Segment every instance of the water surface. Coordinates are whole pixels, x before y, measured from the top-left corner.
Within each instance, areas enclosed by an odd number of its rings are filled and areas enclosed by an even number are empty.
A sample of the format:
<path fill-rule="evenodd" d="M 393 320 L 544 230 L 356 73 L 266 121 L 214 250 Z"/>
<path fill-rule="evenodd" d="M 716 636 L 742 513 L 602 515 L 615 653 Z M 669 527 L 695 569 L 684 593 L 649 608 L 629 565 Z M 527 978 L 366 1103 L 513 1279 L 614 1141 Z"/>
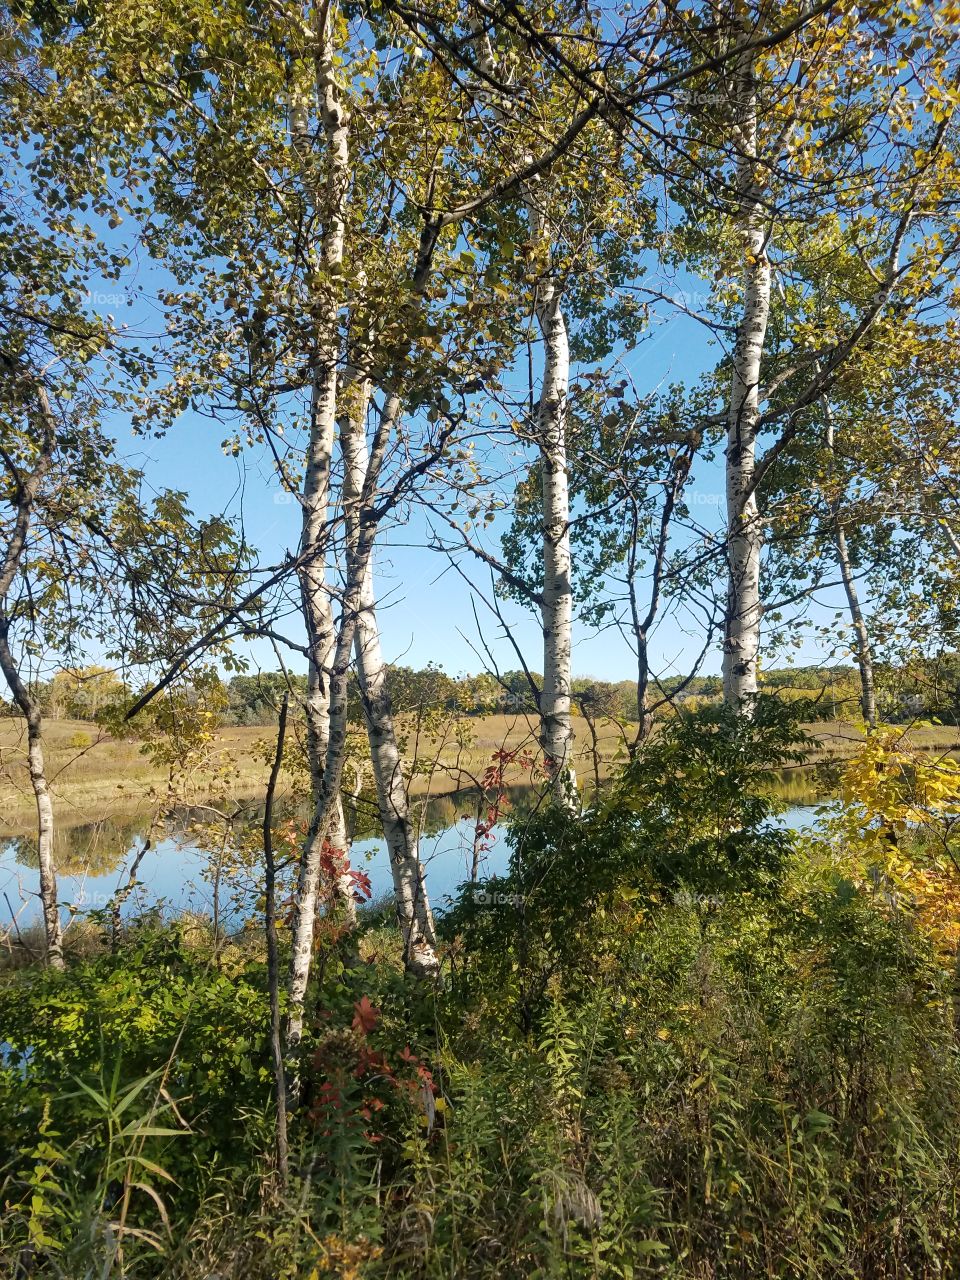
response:
<path fill-rule="evenodd" d="M 261 860 L 256 851 L 243 862 L 228 855 L 216 824 L 208 826 L 204 848 L 198 844 L 194 822 L 211 816 L 198 810 L 178 813 L 147 843 L 150 819 L 138 814 L 58 829 L 55 847 L 59 894 L 64 922 L 73 915 L 104 909 L 120 889 L 128 885 L 131 869 L 136 862 L 136 884 L 124 901 L 123 914 L 137 914 L 151 908 L 170 916 L 187 911 L 217 917 L 225 924 L 236 924 L 260 911 Z M 477 798 L 469 793 L 433 799 L 420 805 L 421 853 L 432 903 L 439 911 L 451 902 L 459 885 L 472 878 Z M 0 833 L 0 927 L 9 928 L 13 919 L 21 927 L 37 922 L 39 912 L 36 843 L 28 836 L 5 838 Z M 352 866 L 369 876 L 372 901 L 389 894 L 393 888 L 384 840 L 375 834 L 373 815 L 359 816 L 351 857 Z M 507 872 L 509 848 L 503 826 L 495 826 L 487 839 L 479 869 L 480 880 Z M 806 804 L 793 804 L 778 820 L 793 829 L 802 829 L 813 824 L 818 807 L 808 795 Z M 530 796 L 511 793 L 513 813 L 520 811 Z M 258 821 L 254 806 L 245 816 L 248 823 Z"/>

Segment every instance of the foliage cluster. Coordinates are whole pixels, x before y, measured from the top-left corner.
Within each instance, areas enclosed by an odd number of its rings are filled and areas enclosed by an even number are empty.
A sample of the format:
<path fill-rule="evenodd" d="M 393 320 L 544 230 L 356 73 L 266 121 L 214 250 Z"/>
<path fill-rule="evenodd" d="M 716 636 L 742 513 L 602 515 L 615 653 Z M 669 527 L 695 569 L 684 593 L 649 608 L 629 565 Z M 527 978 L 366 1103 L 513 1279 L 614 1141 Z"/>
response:
<path fill-rule="evenodd" d="M 777 823 L 768 772 L 797 758 L 796 724 L 776 701 L 761 699 L 752 724 L 715 708 L 676 721 L 644 746 L 608 796 L 581 817 L 533 810 L 514 820 L 510 875 L 465 889 L 442 923 L 445 981 L 431 990 L 402 973 L 396 936 L 377 909 L 362 910 L 359 940 L 321 926 L 308 1021 L 302 1108 L 293 1116 L 290 1181 L 281 1189 L 274 1164 L 265 956 L 257 929 L 223 942 L 201 926 L 142 919 L 60 973 L 31 968 L 7 974 L 0 989 L 0 1021 L 6 1041 L 0 1077 L 1 1196 L 0 1266 L 20 1276 L 245 1277 L 651 1276 L 918 1277 L 950 1274 L 959 1263 L 955 1189 L 960 1170 L 960 1065 L 957 1053 L 956 939 L 906 881 L 944 884 L 952 831 L 939 851 L 916 837 L 916 816 L 953 813 L 957 783 L 871 739 L 849 772 L 849 801 L 803 837 Z"/>

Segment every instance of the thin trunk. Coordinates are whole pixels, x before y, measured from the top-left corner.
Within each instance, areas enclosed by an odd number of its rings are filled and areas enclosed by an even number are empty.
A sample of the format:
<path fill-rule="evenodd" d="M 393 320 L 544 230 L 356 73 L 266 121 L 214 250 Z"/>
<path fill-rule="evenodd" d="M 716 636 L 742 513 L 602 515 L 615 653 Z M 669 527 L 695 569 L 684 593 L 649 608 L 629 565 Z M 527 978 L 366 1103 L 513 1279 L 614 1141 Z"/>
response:
<path fill-rule="evenodd" d="M 361 521 L 356 544 L 347 548 L 347 563 L 341 613 L 327 675 L 329 695 L 329 738 L 321 790 L 316 802 L 306 845 L 307 854 L 301 862 L 297 907 L 294 924 L 294 951 L 292 959 L 287 1034 L 287 1052 L 293 1060 L 303 1032 L 304 997 L 310 969 L 320 856 L 331 825 L 341 813 L 340 788 L 346 755 L 348 691 L 349 674 L 359 612 L 361 586 L 372 549 L 375 527 L 373 523 Z M 399 409 L 398 396 L 391 394 L 382 412 L 377 445 L 369 464 L 363 499 L 364 508 L 379 475 L 387 440 L 391 437 Z M 299 1092 L 299 1081 L 292 1073 L 288 1078 L 288 1091 L 294 1099 Z"/>
<path fill-rule="evenodd" d="M 360 519 L 355 545 L 348 547 L 341 615 L 334 643 L 324 643 L 324 667 L 314 663 L 326 677 L 329 733 L 322 783 L 300 868 L 289 993 L 287 1052 L 295 1059 L 303 1030 L 304 1000 L 310 970 L 318 884 L 323 844 L 334 822 L 342 820 L 340 789 L 346 752 L 348 679 L 360 605 L 360 594 L 376 530 L 376 518 Z M 400 394 L 392 389 L 386 396 L 367 469 L 360 509 L 363 516 L 369 515 L 387 448 L 399 419 Z M 424 222 L 411 282 L 411 295 L 418 307 L 422 304 L 442 223 L 431 217 Z M 330 466 L 336 414 L 337 384 L 335 359 L 324 366 L 328 376 L 323 385 L 324 496 L 328 499 Z M 340 172 L 346 153 L 346 124 L 342 123 L 343 141 L 332 148 L 331 169 Z M 320 594 L 329 603 L 325 592 L 311 591 L 305 613 L 309 625 Z M 329 85 L 333 85 L 331 42 L 328 35 L 324 45 Z M 346 119 L 341 112 L 323 111 L 324 126 Z M 343 248 L 343 223 L 341 217 L 336 242 L 341 261 Z M 331 331 L 335 338 L 339 308 L 333 306 Z M 290 1095 L 298 1094 L 298 1081 L 289 1080 Z M 309 513 L 305 501 L 304 526 L 306 531 Z M 308 464 L 307 487 L 313 485 Z M 332 624 L 325 636 L 334 636 Z"/>
<path fill-rule="evenodd" d="M 562 305 L 562 290 L 550 263 L 552 234 L 549 220 L 538 197 L 539 179 L 520 182 L 535 257 L 545 268 L 537 284 L 534 311 L 544 348 L 543 382 L 536 420 L 537 441 L 540 453 L 542 486 L 542 556 L 543 586 L 541 616 L 543 643 L 543 688 L 540 698 L 540 740 L 555 799 L 566 808 L 577 807 L 577 781 L 573 763 L 574 739 L 571 703 L 572 665 L 572 567 L 566 442 L 570 365 L 568 332 Z M 478 65 L 491 82 L 496 80 L 496 68 L 491 39 L 482 16 L 470 20 Z M 507 117 L 494 96 L 481 88 L 480 95 L 488 98 L 495 117 L 503 123 Z"/>
<path fill-rule="evenodd" d="M 573 762 L 574 736 L 571 709 L 572 659 L 572 566 L 569 517 L 569 494 L 566 449 L 567 404 L 569 381 L 569 344 L 560 291 L 548 275 L 538 286 L 536 314 L 544 345 L 545 359 L 542 390 L 537 417 L 537 434 L 541 457 L 543 521 L 543 575 L 542 620 L 544 677 L 540 701 L 541 741 L 556 800 L 569 808 L 576 805 L 577 785 Z"/>
<path fill-rule="evenodd" d="M 637 645 L 637 660 L 638 674 L 636 683 L 637 691 L 638 721 L 637 732 L 631 745 L 628 749 L 629 758 L 633 759 L 640 744 L 650 736 L 653 726 L 653 717 L 649 707 L 650 668 L 648 639 L 645 631 L 641 630 L 636 633 Z"/>
<path fill-rule="evenodd" d="M 47 781 L 42 741 L 42 721 L 39 706 L 20 676 L 8 644 L 9 620 L 0 617 L 0 666 L 15 703 L 26 721 L 28 738 L 28 768 L 36 805 L 38 825 L 38 849 L 40 892 L 44 927 L 47 964 L 60 970 L 64 967 L 62 933 L 57 896 L 56 872 L 53 853 L 54 815 Z"/>
<path fill-rule="evenodd" d="M 629 759 L 634 759 L 640 744 L 651 735 L 653 727 L 653 716 L 649 701 L 651 678 L 649 647 L 649 636 L 659 610 L 672 518 L 690 473 L 701 438 L 699 432 L 693 432 L 689 438 L 685 450 L 676 455 L 665 491 L 652 567 L 650 595 L 646 611 L 641 615 L 636 591 L 637 551 L 639 541 L 640 515 L 636 502 L 632 502 L 630 543 L 627 567 L 628 588 L 631 616 L 637 647 L 637 689 L 638 727 L 633 739 L 627 746 Z"/>
<path fill-rule="evenodd" d="M 355 641 L 355 653 L 381 821 L 390 858 L 397 914 L 403 938 L 405 964 L 411 971 L 424 976 L 438 972 L 433 918 L 428 902 L 415 825 L 411 818 L 408 794 L 394 728 L 376 613 L 372 558 L 368 557 L 361 579 Z M 341 416 L 341 444 L 344 462 L 344 501 L 350 545 L 356 547 L 359 536 L 364 484 L 368 463 L 366 435 L 366 414 L 370 383 L 357 377 L 352 385 L 350 409 Z"/>
<path fill-rule="evenodd" d="M 601 791 L 601 778 L 600 774 L 601 760 L 596 722 L 590 703 L 589 694 L 580 698 L 580 712 L 587 726 L 590 739 L 590 747 L 594 778 L 594 785 L 593 800 L 595 804 Z"/>
<path fill-rule="evenodd" d="M 300 589 L 310 657 L 306 711 L 308 744 L 315 812 L 302 851 L 297 884 L 289 988 L 288 1052 L 295 1053 L 302 1034 L 304 1000 L 310 971 L 324 843 L 343 844 L 345 837 L 339 791 L 329 803 L 325 762 L 330 750 L 331 678 L 335 641 L 332 610 L 325 580 L 332 456 L 336 427 L 340 297 L 337 283 L 344 256 L 345 206 L 349 182 L 349 120 L 335 77 L 333 29 L 336 15 L 328 8 L 323 11 L 316 63 L 316 90 L 325 150 L 315 155 L 306 111 L 296 99 L 291 106 L 290 131 L 294 150 L 299 152 L 308 175 L 321 157 L 326 162 L 326 182 L 316 195 L 324 228 L 321 251 L 325 282 L 316 299 L 316 349 L 312 382 L 310 430 L 302 498 Z"/>
<path fill-rule="evenodd" d="M 854 633 L 856 655 L 861 687 L 861 705 L 864 721 L 870 730 L 875 730 L 877 723 L 874 671 L 871 646 L 852 567 L 842 518 L 843 494 L 841 489 L 831 500 L 831 512 L 834 544 Z M 834 425 L 829 403 L 824 397 L 823 404 L 826 422 L 826 444 L 832 467 L 834 452 Z"/>
<path fill-rule="evenodd" d="M 273 803 L 282 762 L 289 702 L 289 694 L 285 694 L 280 709 L 276 749 L 265 797 L 263 828 L 263 839 L 265 862 L 265 928 L 267 951 L 268 988 L 270 1007 L 270 1045 L 273 1068 L 276 1115 L 276 1129 L 275 1134 L 277 1165 L 281 1185 L 286 1183 L 288 1176 L 288 1147 L 286 1101 L 286 1078 L 281 1037 L 279 952 L 276 917 L 276 872 L 272 833 Z"/>
<path fill-rule="evenodd" d="M 138 885 L 137 874 L 140 864 L 153 845 L 154 822 L 152 823 L 149 832 L 142 846 L 135 856 L 127 874 L 127 883 L 118 889 L 110 902 L 111 916 L 111 950 L 115 955 L 119 948 L 122 926 L 122 907 Z"/>
<path fill-rule="evenodd" d="M 39 876 L 47 964 L 61 970 L 64 964 L 61 925 L 57 900 L 56 872 L 53 854 L 54 814 L 47 781 L 42 741 L 42 720 L 39 706 L 21 677 L 8 643 L 10 620 L 3 612 L 7 597 L 21 564 L 35 505 L 44 478 L 50 467 L 56 442 L 56 423 L 46 390 L 39 382 L 34 386 L 42 427 L 40 452 L 32 472 L 25 476 L 6 459 L 15 495 L 15 514 L 12 531 L 0 565 L 0 667 L 15 703 L 26 720 L 28 737 L 28 768 L 37 808 Z"/>
<path fill-rule="evenodd" d="M 851 566 L 843 524 L 836 522 L 834 536 L 837 556 L 855 637 L 855 646 L 861 686 L 861 706 L 865 724 L 872 730 L 876 728 L 877 720 L 874 672 L 869 638 Z"/>
<path fill-rule="evenodd" d="M 762 609 L 760 597 L 760 572 L 762 533 L 755 487 L 756 445 L 759 420 L 761 361 L 770 311 L 771 271 L 767 251 L 767 235 L 757 179 L 758 146 L 756 85 L 752 51 L 744 54 L 737 72 L 738 122 L 735 135 L 738 149 L 737 178 L 739 201 L 739 229 L 745 257 L 743 314 L 737 328 L 727 418 L 726 475 L 727 535 L 727 593 L 723 661 L 724 700 L 735 709 L 750 715 L 758 690 L 758 663 Z"/>
<path fill-rule="evenodd" d="M 485 794 L 481 791 L 477 807 L 477 815 L 472 846 L 471 869 L 470 880 L 472 884 L 478 883 L 479 879 L 480 864 L 483 856 L 482 832 L 482 825 L 485 803 Z"/>

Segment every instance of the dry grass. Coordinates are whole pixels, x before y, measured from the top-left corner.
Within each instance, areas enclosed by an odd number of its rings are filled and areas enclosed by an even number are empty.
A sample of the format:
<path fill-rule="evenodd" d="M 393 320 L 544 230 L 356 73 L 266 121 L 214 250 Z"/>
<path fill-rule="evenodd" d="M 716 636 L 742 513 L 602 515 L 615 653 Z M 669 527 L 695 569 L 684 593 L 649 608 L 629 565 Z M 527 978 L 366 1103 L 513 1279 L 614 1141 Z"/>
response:
<path fill-rule="evenodd" d="M 45 745 L 49 775 L 61 825 L 72 826 L 110 816 L 147 811 L 164 785 L 163 772 L 141 754 L 137 741 L 99 736 L 97 727 L 81 721 L 50 721 L 45 724 Z M 416 750 L 426 772 L 413 777 L 412 794 L 442 794 L 473 785 L 484 773 L 495 751 L 529 747 L 532 754 L 536 749 L 535 722 L 522 715 L 494 715 L 467 722 L 465 739 L 458 741 L 451 729 L 433 737 L 422 733 L 418 740 L 415 724 L 402 725 L 409 751 Z M 25 729 L 20 718 L 0 718 L 0 834 L 18 835 L 32 831 L 35 817 L 26 763 Z M 267 768 L 257 747 L 274 736 L 269 726 L 222 728 L 214 753 L 214 766 L 229 765 L 232 772 L 231 793 L 241 798 L 259 795 L 266 784 Z M 604 777 L 624 740 L 614 725 L 599 726 L 600 774 Z M 576 716 L 579 770 L 592 775 L 593 767 L 586 722 Z"/>
<path fill-rule="evenodd" d="M 49 721 L 45 727 L 47 759 L 60 825 L 72 826 L 114 815 L 128 815 L 149 809 L 165 782 L 161 770 L 141 754 L 137 741 L 98 736 L 97 726 L 78 721 Z M 495 751 L 525 748 L 536 753 L 536 724 L 525 715 L 490 715 L 466 722 L 466 740 L 457 741 L 452 729 L 433 738 L 423 735 L 418 740 L 414 724 L 405 725 L 407 752 L 416 750 L 425 772 L 413 778 L 412 793 L 440 795 L 473 785 L 485 772 Z M 0 834 L 19 835 L 33 830 L 34 812 L 26 765 L 24 725 L 18 718 L 0 718 Z M 215 755 L 218 763 L 229 764 L 233 772 L 232 794 L 241 798 L 257 796 L 265 785 L 267 770 L 257 746 L 273 736 L 270 727 L 225 727 L 219 734 Z M 596 766 L 602 779 L 624 756 L 623 734 L 611 721 L 597 726 L 599 760 L 595 763 L 587 723 L 575 716 L 577 772 L 586 779 L 592 778 Z M 840 720 L 806 726 L 816 744 L 809 753 L 810 764 L 852 756 L 863 735 L 853 726 Z M 948 727 L 923 727 L 909 730 L 910 744 L 923 750 L 949 752 L 960 750 L 960 730 Z"/>
<path fill-rule="evenodd" d="M 48 773 L 61 824 L 74 825 L 114 815 L 150 809 L 154 793 L 164 788 L 164 772 L 141 754 L 139 743 L 132 739 L 114 739 L 100 734 L 97 726 L 78 721 L 47 721 L 44 731 Z M 0 717 L 0 833 L 21 834 L 33 829 L 33 802 L 26 765 L 24 724 L 20 719 Z M 238 795 L 253 794 L 264 785 L 265 769 L 254 753 L 257 742 L 270 735 L 269 728 L 225 728 L 221 733 L 216 754 L 236 770 L 235 789 Z"/>
<path fill-rule="evenodd" d="M 814 764 L 829 760 L 849 759 L 863 742 L 863 730 L 841 720 L 830 720 L 804 726 L 806 733 L 818 744 L 809 751 L 809 763 Z M 960 728 L 949 726 L 903 726 L 904 741 L 912 748 L 933 753 L 950 753 L 960 750 Z"/>

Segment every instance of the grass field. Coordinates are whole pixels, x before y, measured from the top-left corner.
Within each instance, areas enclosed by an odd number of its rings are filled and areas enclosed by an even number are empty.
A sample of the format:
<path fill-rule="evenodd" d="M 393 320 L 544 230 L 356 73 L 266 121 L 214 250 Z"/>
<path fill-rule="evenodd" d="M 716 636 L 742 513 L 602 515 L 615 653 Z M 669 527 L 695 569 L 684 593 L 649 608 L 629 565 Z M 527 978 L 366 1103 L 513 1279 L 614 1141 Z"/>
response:
<path fill-rule="evenodd" d="M 148 809 L 165 782 L 162 771 L 142 755 L 137 741 L 99 737 L 97 727 L 81 721 L 50 721 L 44 726 L 47 762 L 60 825 L 75 825 L 106 816 Z M 527 746 L 535 752 L 535 724 L 523 716 L 494 715 L 470 721 L 466 743 L 447 738 L 420 741 L 417 752 L 426 771 L 412 779 L 413 794 L 442 794 L 475 784 L 489 764 L 494 751 Z M 35 817 L 26 766 L 24 725 L 18 718 L 0 718 L 0 834 L 21 834 L 30 831 Z M 268 776 L 261 747 L 274 736 L 268 726 L 222 728 L 215 749 L 215 763 L 232 769 L 231 794 L 244 798 L 261 794 Z M 593 778 L 597 765 L 602 778 L 623 754 L 623 736 L 615 724 L 605 722 L 597 726 L 597 762 L 594 758 L 588 727 L 582 719 L 575 717 L 578 774 L 586 780 Z M 840 720 L 806 726 L 815 743 L 808 756 L 810 764 L 851 756 L 861 738 L 857 728 Z M 954 728 L 924 727 L 909 730 L 910 743 L 924 750 L 946 752 L 960 751 L 960 731 Z M 407 736 L 407 751 L 414 750 L 413 736 Z M 223 788 L 214 782 L 210 794 Z M 522 781 L 519 770 L 511 781 Z M 195 782 L 203 790 L 203 777 Z"/>
<path fill-rule="evenodd" d="M 147 809 L 164 786 L 164 773 L 141 753 L 139 742 L 98 736 L 97 726 L 75 720 L 50 721 L 44 726 L 47 766 L 60 824 L 78 824 L 101 817 Z M 467 742 L 455 741 L 451 733 L 437 740 L 423 737 L 415 747 L 424 771 L 413 778 L 411 789 L 414 794 L 442 794 L 473 785 L 481 778 L 495 751 L 526 746 L 536 751 L 535 724 L 523 716 L 495 715 L 469 721 Z M 21 834 L 33 829 L 34 810 L 26 764 L 25 729 L 20 718 L 0 718 L 0 833 Z M 232 770 L 231 794 L 248 798 L 264 791 L 269 767 L 264 763 L 262 747 L 274 739 L 274 731 L 265 726 L 225 727 L 219 733 L 211 773 L 214 777 L 222 765 Z M 606 774 L 624 739 L 614 725 L 597 726 L 601 777 Z M 577 717 L 577 770 L 592 775 L 594 767 L 586 723 Z M 414 750 L 413 728 L 407 726 L 407 750 Z M 210 793 L 216 793 L 223 788 L 215 781 Z"/>

